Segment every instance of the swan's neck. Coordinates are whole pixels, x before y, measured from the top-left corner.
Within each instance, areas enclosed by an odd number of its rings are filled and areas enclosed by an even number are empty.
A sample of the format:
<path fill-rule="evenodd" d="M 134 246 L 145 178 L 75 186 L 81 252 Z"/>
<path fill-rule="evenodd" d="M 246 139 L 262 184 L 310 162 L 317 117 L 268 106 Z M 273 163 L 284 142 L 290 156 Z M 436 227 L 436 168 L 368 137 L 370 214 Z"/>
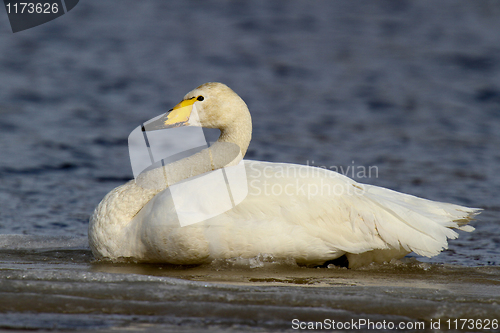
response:
<path fill-rule="evenodd" d="M 243 158 L 248 148 L 251 137 L 251 120 L 248 114 L 248 117 L 243 117 L 225 127 L 220 129 L 221 133 L 218 140 L 209 148 L 203 150 L 193 155 L 146 172 L 138 176 L 136 180 L 137 185 L 149 191 L 151 197 L 164 190 L 172 185 L 188 178 L 228 166 L 232 166 L 238 164 Z"/>
<path fill-rule="evenodd" d="M 225 128 L 221 129 L 221 134 L 217 142 L 230 143 L 234 144 L 238 146 L 241 152 L 242 158 L 246 154 L 251 138 L 251 121 L 248 125 L 243 123 L 238 126 L 234 126 L 229 128 Z"/>
<path fill-rule="evenodd" d="M 193 155 L 143 173 L 138 176 L 135 181 L 132 181 L 120 187 L 119 192 L 113 191 L 102 201 L 100 206 L 105 204 L 109 200 L 113 199 L 115 205 L 120 206 L 118 210 L 124 220 L 131 220 L 140 210 L 148 202 L 157 194 L 172 185 L 191 177 L 194 177 L 221 168 L 238 164 L 243 158 L 248 148 L 251 137 L 252 128 L 250 115 L 247 110 L 238 120 L 234 121 L 224 128 L 220 128 L 221 134 L 218 140 L 209 148 L 203 150 Z M 104 206 L 97 209 L 106 209 Z"/>

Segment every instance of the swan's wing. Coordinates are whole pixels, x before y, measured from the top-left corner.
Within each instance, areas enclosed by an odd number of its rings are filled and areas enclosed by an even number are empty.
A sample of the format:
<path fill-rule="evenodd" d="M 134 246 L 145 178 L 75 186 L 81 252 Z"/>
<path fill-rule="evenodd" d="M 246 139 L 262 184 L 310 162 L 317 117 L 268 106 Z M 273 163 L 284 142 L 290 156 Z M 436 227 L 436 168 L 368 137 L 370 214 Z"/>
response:
<path fill-rule="evenodd" d="M 279 257 L 291 257 L 305 264 L 319 264 L 345 254 L 370 255 L 368 262 L 403 256 L 412 251 L 425 256 L 434 256 L 447 246 L 447 238 L 456 238 L 458 234 L 453 229 L 474 230 L 465 224 L 479 211 L 455 205 L 431 201 L 373 186 L 360 184 L 340 174 L 326 170 L 298 165 L 245 161 L 248 190 L 248 195 L 241 203 L 219 215 L 195 224 L 181 227 L 171 193 L 168 189 L 157 195 L 139 212 L 130 225 L 130 232 L 140 238 L 144 247 L 144 257 L 175 263 L 196 263 L 217 258 L 253 257 L 259 254 L 269 253 Z"/>
<path fill-rule="evenodd" d="M 273 215 L 289 223 L 303 227 L 304 231 L 322 240 L 336 249 L 350 253 L 361 253 L 373 250 L 399 250 L 412 251 L 424 256 L 434 256 L 447 247 L 447 238 L 455 239 L 458 235 L 453 229 L 472 231 L 473 227 L 466 225 L 480 210 L 423 199 L 374 186 L 360 184 L 338 173 L 306 166 L 260 162 L 250 162 L 248 170 L 250 189 L 260 183 L 261 196 L 247 201 L 270 211 L 269 206 L 280 207 L 279 213 L 275 208 Z M 264 181 L 275 185 L 274 193 L 269 185 L 267 195 L 264 191 Z M 259 182 L 251 183 L 252 179 Z M 281 186 L 282 191 L 277 195 Z"/>

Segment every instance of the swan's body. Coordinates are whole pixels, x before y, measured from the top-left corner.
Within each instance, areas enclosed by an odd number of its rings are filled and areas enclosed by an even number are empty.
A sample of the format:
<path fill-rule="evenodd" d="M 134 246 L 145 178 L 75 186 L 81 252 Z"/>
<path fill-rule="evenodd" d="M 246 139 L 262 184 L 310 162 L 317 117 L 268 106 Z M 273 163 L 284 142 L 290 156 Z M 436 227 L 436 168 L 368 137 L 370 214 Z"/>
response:
<path fill-rule="evenodd" d="M 434 256 L 447 247 L 447 239 L 459 237 L 454 229 L 475 230 L 466 224 L 479 210 L 419 198 L 375 186 L 363 185 L 335 172 L 306 166 L 252 161 L 245 161 L 249 195 L 238 205 L 222 214 L 192 225 L 180 227 L 168 185 L 228 165 L 226 160 L 217 158 L 225 149 L 222 144 L 230 143 L 239 147 L 241 154 L 232 164 L 238 163 L 246 152 L 251 136 L 251 121 L 246 105 L 234 92 L 224 85 L 210 82 L 189 93 L 181 104 L 197 104 L 201 126 L 221 129 L 221 135 L 216 145 L 191 157 L 166 166 L 172 175 L 165 186 L 157 188 L 141 186 L 162 172 L 161 168 L 142 175 L 144 182 L 131 181 L 111 191 L 96 208 L 89 227 L 89 243 L 96 258 L 133 258 L 140 261 L 179 264 L 195 264 L 237 257 L 249 258 L 268 253 L 276 258 L 294 258 L 299 264 L 319 265 L 345 255 L 351 267 L 403 257 L 412 251 L 423 256 Z M 161 120 L 167 125 L 189 125 L 189 116 L 179 114 L 175 111 Z"/>

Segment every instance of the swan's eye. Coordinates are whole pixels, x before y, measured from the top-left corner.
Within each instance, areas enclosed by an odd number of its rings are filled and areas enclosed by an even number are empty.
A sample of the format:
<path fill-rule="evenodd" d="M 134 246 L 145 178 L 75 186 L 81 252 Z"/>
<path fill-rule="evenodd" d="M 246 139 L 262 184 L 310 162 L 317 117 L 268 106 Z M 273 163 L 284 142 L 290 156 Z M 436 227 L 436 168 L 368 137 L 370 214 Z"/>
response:
<path fill-rule="evenodd" d="M 199 101 L 203 101 L 204 99 L 204 97 L 202 96 L 198 96 L 197 99 Z"/>

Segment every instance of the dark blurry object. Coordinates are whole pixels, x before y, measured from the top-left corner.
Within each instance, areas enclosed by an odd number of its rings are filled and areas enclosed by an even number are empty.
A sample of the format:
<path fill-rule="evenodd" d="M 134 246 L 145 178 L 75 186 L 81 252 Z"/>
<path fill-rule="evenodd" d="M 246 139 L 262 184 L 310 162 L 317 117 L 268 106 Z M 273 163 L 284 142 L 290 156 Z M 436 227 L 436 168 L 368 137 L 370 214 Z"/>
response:
<path fill-rule="evenodd" d="M 49 1 L 35 0 L 27 2 L 16 0 L 4 0 L 5 7 L 7 12 L 13 33 L 25 30 L 45 23 L 55 19 L 63 15 L 68 11 L 74 8 L 79 1 L 80 0 L 53 0 Z"/>

